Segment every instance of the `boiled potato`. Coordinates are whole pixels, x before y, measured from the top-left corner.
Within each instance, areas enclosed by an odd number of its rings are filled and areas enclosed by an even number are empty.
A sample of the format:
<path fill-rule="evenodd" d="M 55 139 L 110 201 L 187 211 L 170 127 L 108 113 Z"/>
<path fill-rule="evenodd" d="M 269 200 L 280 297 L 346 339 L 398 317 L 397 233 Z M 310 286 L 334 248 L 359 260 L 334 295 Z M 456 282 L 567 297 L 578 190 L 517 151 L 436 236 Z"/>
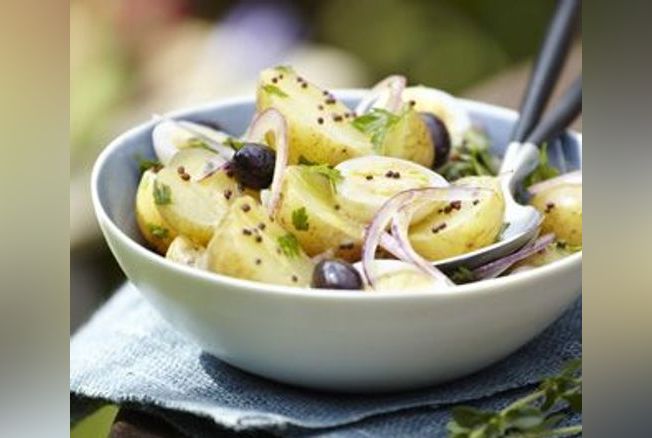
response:
<path fill-rule="evenodd" d="M 359 259 L 364 225 L 344 215 L 334 199 L 331 187 L 327 178 L 311 170 L 310 166 L 288 166 L 283 180 L 281 200 L 276 215 L 277 220 L 284 228 L 293 232 L 308 255 L 313 256 L 324 252 L 330 249 L 335 249 L 338 257 L 351 261 Z"/>
<path fill-rule="evenodd" d="M 472 187 L 479 187 L 490 189 L 489 194 L 485 191 L 479 193 L 476 200 L 443 205 L 425 219 L 415 224 L 410 228 L 409 235 L 411 243 L 416 251 L 425 258 L 435 261 L 463 254 L 494 243 L 502 228 L 503 224 L 505 205 L 498 179 L 491 177 L 466 177 L 454 182 L 453 186 Z"/>
<path fill-rule="evenodd" d="M 313 264 L 303 250 L 293 234 L 289 233 L 269 217 L 265 209 L 253 197 L 243 196 L 234 201 L 216 228 L 212 239 L 207 248 L 207 270 L 235 277 L 268 283 L 306 287 L 310 284 L 313 268 Z"/>
<path fill-rule="evenodd" d="M 531 204 L 544 214 L 544 219 L 541 229 L 542 234 L 551 232 L 555 234 L 557 240 L 562 241 L 572 246 L 582 246 L 582 186 L 575 184 L 563 184 L 552 187 L 537 194 L 531 199 Z"/>
<path fill-rule="evenodd" d="M 215 157 L 214 153 L 201 149 L 194 148 L 181 150 L 174 155 L 169 165 L 158 172 L 153 185 L 154 194 L 158 194 L 159 200 L 156 206 L 162 217 L 179 233 L 184 235 L 200 245 L 206 245 L 212 236 L 214 227 L 220 220 L 227 210 L 230 204 L 240 194 L 237 182 L 224 171 L 219 171 L 201 181 L 195 181 L 196 176 L 200 175 L 208 160 Z M 183 177 L 181 170 L 190 177 Z"/>
<path fill-rule="evenodd" d="M 372 153 L 372 146 L 366 135 L 359 131 L 351 125 L 352 115 L 351 110 L 326 92 L 300 78 L 290 67 L 278 67 L 261 71 L 257 91 L 257 107 L 259 111 L 272 107 L 276 108 L 286 119 L 288 126 L 289 164 L 297 164 L 301 156 L 310 161 L 322 164 L 335 165 L 347 159 Z"/>
<path fill-rule="evenodd" d="M 400 115 L 398 121 L 388 129 L 382 148 L 382 154 L 388 156 L 406 159 L 431 169 L 435 159 L 435 150 L 430 133 L 427 126 L 422 119 L 418 112 L 408 108 L 404 113 Z"/>
<path fill-rule="evenodd" d="M 170 245 L 166 253 L 166 258 L 181 264 L 193 267 L 197 267 L 203 269 L 205 266 L 205 259 L 206 249 L 202 246 L 198 245 L 184 236 L 177 236 Z"/>
<path fill-rule="evenodd" d="M 164 254 L 170 244 L 177 235 L 176 231 L 160 215 L 154 200 L 153 191 L 153 185 L 156 178 L 156 173 L 151 169 L 144 172 L 138 187 L 136 195 L 136 205 L 135 207 L 137 224 L 144 238 L 149 246 L 161 254 Z"/>

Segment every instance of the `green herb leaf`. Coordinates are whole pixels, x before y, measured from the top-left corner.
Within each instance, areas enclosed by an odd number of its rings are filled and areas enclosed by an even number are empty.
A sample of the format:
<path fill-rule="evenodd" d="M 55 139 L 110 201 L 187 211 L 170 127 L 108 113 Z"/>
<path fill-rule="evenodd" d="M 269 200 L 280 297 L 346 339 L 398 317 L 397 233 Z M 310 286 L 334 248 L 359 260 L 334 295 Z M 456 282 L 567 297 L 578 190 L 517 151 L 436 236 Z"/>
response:
<path fill-rule="evenodd" d="M 292 233 L 288 233 L 279 237 L 277 241 L 281 250 L 287 257 L 292 258 L 298 256 L 300 253 L 300 246 L 298 241 L 296 237 Z"/>
<path fill-rule="evenodd" d="M 138 155 L 135 157 L 138 162 L 139 170 L 141 174 L 145 172 L 150 169 L 157 171 L 162 168 L 162 164 L 157 160 L 148 159 Z"/>
<path fill-rule="evenodd" d="M 577 376 L 580 371 L 581 362 L 573 361 L 563 368 L 559 375 L 547 378 L 542 381 L 538 390 L 515 401 L 501 410 L 493 412 L 480 410 L 472 407 L 464 406 L 455 407 L 451 412 L 452 419 L 447 426 L 449 438 L 498 438 L 508 436 L 512 437 L 531 438 L 571 436 L 581 434 L 582 430 L 581 424 L 559 428 L 559 424 L 568 417 L 569 410 L 564 408 L 569 407 L 577 412 L 581 412 L 581 376 Z M 569 406 L 560 406 L 566 402 Z"/>
<path fill-rule="evenodd" d="M 160 205 L 164 205 L 172 203 L 171 196 L 171 191 L 170 187 L 164 184 L 161 184 L 156 181 L 155 180 L 153 189 L 153 193 L 155 204 Z"/>
<path fill-rule="evenodd" d="M 365 134 L 369 135 L 376 152 L 382 152 L 382 147 L 388 131 L 400 121 L 401 117 L 384 109 L 374 108 L 372 110 L 362 115 L 355 118 L 351 123 L 356 129 Z"/>
<path fill-rule="evenodd" d="M 451 153 L 449 160 L 438 172 L 448 180 L 453 181 L 466 176 L 493 176 L 497 173 L 495 160 L 489 151 L 490 142 L 487 136 L 482 132 L 476 129 L 470 129 L 465 133 L 462 145 L 455 148 Z"/>
<path fill-rule="evenodd" d="M 295 229 L 299 231 L 307 231 L 309 228 L 308 217 L 305 206 L 300 208 L 296 209 L 292 212 L 292 221 Z"/>
<path fill-rule="evenodd" d="M 187 142 L 187 147 L 190 148 L 194 148 L 203 149 L 213 153 L 218 153 L 213 149 L 211 148 L 207 142 L 199 138 L 193 137 L 194 138 L 190 138 Z"/>
<path fill-rule="evenodd" d="M 299 156 L 298 164 L 302 165 L 311 166 L 317 165 L 318 163 L 311 161 L 306 158 L 302 155 Z"/>
<path fill-rule="evenodd" d="M 466 267 L 460 266 L 452 271 L 449 275 L 450 279 L 457 284 L 462 284 L 469 283 L 475 281 L 474 275 L 472 271 Z"/>
<path fill-rule="evenodd" d="M 271 95 L 275 95 L 284 98 L 288 97 L 288 95 L 278 87 L 274 85 L 270 84 L 266 84 L 262 86 L 263 91 Z"/>
<path fill-rule="evenodd" d="M 548 179 L 555 177 L 559 175 L 559 170 L 549 164 L 549 160 L 547 150 L 547 144 L 544 143 L 541 147 L 539 158 L 539 163 L 537 168 L 525 179 L 524 183 L 525 187 L 529 186 Z"/>
<path fill-rule="evenodd" d="M 233 137 L 228 137 L 224 142 L 224 144 L 228 146 L 237 151 L 238 150 L 242 148 L 245 144 L 245 142 L 237 139 Z"/>
<path fill-rule="evenodd" d="M 169 231 L 167 228 L 154 224 L 148 224 L 147 226 L 152 235 L 158 238 L 163 239 L 167 238 L 169 235 Z"/>
<path fill-rule="evenodd" d="M 337 193 L 337 183 L 343 180 L 343 177 L 339 170 L 325 164 L 303 164 L 303 165 L 307 171 L 318 174 L 328 179 L 330 185 L 333 191 Z M 304 163 L 310 161 L 304 159 Z M 301 156 L 299 160 L 301 163 Z"/>
<path fill-rule="evenodd" d="M 274 67 L 274 69 L 282 73 L 288 73 L 286 74 L 294 73 L 294 71 L 292 67 L 288 65 L 281 65 Z"/>

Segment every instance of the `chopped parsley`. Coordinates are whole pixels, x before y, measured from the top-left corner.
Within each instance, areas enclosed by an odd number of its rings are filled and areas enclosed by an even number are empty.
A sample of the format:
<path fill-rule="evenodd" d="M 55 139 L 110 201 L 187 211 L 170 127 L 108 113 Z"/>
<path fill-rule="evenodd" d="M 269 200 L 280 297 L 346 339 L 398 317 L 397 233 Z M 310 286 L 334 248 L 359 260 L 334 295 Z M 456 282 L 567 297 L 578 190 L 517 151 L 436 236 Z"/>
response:
<path fill-rule="evenodd" d="M 286 256 L 290 258 L 297 257 L 300 253 L 300 248 L 299 243 L 296 237 L 292 233 L 288 233 L 279 237 L 277 241 L 281 250 Z"/>
<path fill-rule="evenodd" d="M 305 167 L 309 172 L 319 174 L 327 179 L 333 191 L 337 192 L 336 184 L 343 180 L 343 177 L 339 170 L 332 167 L 326 164 L 304 164 Z"/>
<path fill-rule="evenodd" d="M 266 84 L 262 86 L 263 91 L 268 94 L 273 95 L 280 96 L 278 97 L 284 98 L 288 97 L 288 95 L 278 87 L 274 85 L 270 84 Z"/>
<path fill-rule="evenodd" d="M 548 179 L 555 177 L 559 175 L 559 170 L 549 164 L 549 160 L 547 150 L 547 145 L 545 142 L 541 147 L 539 158 L 539 163 L 536 169 L 525 179 L 524 183 L 525 187 L 529 186 Z"/>
<path fill-rule="evenodd" d="M 164 239 L 168 237 L 169 235 L 169 231 L 167 228 L 154 224 L 148 224 L 147 226 L 152 235 L 160 239 Z"/>
<path fill-rule="evenodd" d="M 384 141 L 388 131 L 400 121 L 401 117 L 384 109 L 374 108 L 367 113 L 357 117 L 351 122 L 354 128 L 363 133 L 369 135 L 376 152 L 381 152 Z"/>
<path fill-rule="evenodd" d="M 307 231 L 309 228 L 308 217 L 305 206 L 298 209 L 295 209 L 292 213 L 292 220 L 294 227 L 297 231 Z"/>
<path fill-rule="evenodd" d="M 236 151 L 242 148 L 245 144 L 245 142 L 233 137 L 228 137 L 224 142 L 224 144 L 230 147 Z"/>
<path fill-rule="evenodd" d="M 298 160 L 298 164 L 302 165 L 311 166 L 317 165 L 317 163 L 313 161 L 309 160 L 302 155 L 300 155 Z"/>
<path fill-rule="evenodd" d="M 172 203 L 171 196 L 171 191 L 170 187 L 164 184 L 159 183 L 155 180 L 153 189 L 153 193 L 155 204 L 160 205 L 164 205 Z"/>
<path fill-rule="evenodd" d="M 449 276 L 452 281 L 457 284 L 461 284 L 468 283 L 475 281 L 474 275 L 472 271 L 466 267 L 462 266 L 456 268 L 450 272 Z"/>
<path fill-rule="evenodd" d="M 462 145 L 457 147 L 452 150 L 448 162 L 437 171 L 448 180 L 452 181 L 469 176 L 495 176 L 497 172 L 495 160 L 491 155 L 489 151 L 489 138 L 482 132 L 475 129 L 471 129 L 465 133 Z"/>
<path fill-rule="evenodd" d="M 154 170 L 156 172 L 162 168 L 162 164 L 157 160 L 148 159 L 138 155 L 135 157 L 138 163 L 139 170 L 141 174 L 145 172 L 150 169 Z"/>
<path fill-rule="evenodd" d="M 274 69 L 280 72 L 289 74 L 294 72 L 293 68 L 291 66 L 287 65 L 280 65 L 275 67 L 274 68 Z"/>
<path fill-rule="evenodd" d="M 187 147 L 189 148 L 193 148 L 204 149 L 213 153 L 218 153 L 212 148 L 211 148 L 207 142 L 199 138 L 193 137 L 194 138 L 190 138 L 187 142 Z"/>

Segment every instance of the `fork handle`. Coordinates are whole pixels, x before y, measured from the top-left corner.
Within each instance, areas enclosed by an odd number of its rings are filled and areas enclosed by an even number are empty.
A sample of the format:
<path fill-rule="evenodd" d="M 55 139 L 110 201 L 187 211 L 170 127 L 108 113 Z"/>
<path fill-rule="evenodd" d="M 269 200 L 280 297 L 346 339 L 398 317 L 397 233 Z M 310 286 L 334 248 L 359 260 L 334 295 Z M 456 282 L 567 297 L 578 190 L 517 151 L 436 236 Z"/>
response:
<path fill-rule="evenodd" d="M 582 109 L 582 77 L 579 76 L 560 99 L 557 105 L 547 114 L 544 117 L 527 138 L 527 142 L 537 145 L 552 139 L 563 132 L 573 121 L 580 113 Z"/>
<path fill-rule="evenodd" d="M 520 117 L 512 134 L 511 141 L 522 142 L 527 138 L 539 119 L 551 95 L 552 90 L 558 78 L 569 50 L 570 44 L 578 21 L 581 5 L 580 0 L 558 0 L 555 13 L 550 23 L 527 88 L 527 92 L 520 107 Z"/>

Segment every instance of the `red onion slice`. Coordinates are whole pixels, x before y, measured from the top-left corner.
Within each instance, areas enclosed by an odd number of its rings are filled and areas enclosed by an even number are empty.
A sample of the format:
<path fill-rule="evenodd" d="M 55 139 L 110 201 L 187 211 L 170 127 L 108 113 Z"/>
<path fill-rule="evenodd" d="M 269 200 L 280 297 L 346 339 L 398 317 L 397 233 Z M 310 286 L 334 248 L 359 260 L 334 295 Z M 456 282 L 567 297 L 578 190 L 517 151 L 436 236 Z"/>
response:
<path fill-rule="evenodd" d="M 283 115 L 277 110 L 273 108 L 268 108 L 255 116 L 244 137 L 248 141 L 262 143 L 266 143 L 266 135 L 271 132 L 274 136 L 275 146 L 276 151 L 275 164 L 272 183 L 270 189 L 270 194 L 266 207 L 270 216 L 275 214 L 280 198 L 280 194 L 284 173 L 288 163 L 288 141 L 287 134 L 288 132 L 287 123 Z"/>
<path fill-rule="evenodd" d="M 153 119 L 159 122 L 163 121 L 171 123 L 180 129 L 184 130 L 203 141 L 215 152 L 223 157 L 227 160 L 230 160 L 233 156 L 235 151 L 231 148 L 219 142 L 197 129 L 196 129 L 194 125 L 198 125 L 193 122 L 189 122 L 181 120 L 176 120 L 163 115 L 153 114 Z"/>
<path fill-rule="evenodd" d="M 483 280 L 497 277 L 514 264 L 544 249 L 554 241 L 555 237 L 553 233 L 549 233 L 527 244 L 521 249 L 518 251 L 500 259 L 493 261 L 473 270 L 472 272 L 475 280 Z"/>
<path fill-rule="evenodd" d="M 582 171 L 580 170 L 575 171 L 564 174 L 558 176 L 532 185 L 527 188 L 528 192 L 532 195 L 534 195 L 552 187 L 563 184 L 582 185 Z"/>
<path fill-rule="evenodd" d="M 383 107 L 390 112 L 396 112 L 400 109 L 402 102 L 401 96 L 406 86 L 406 80 L 405 76 L 399 75 L 391 75 L 376 84 L 365 96 L 356 107 L 355 112 L 359 115 L 368 111 L 373 103 L 387 90 L 389 94 L 387 101 Z"/>
<path fill-rule="evenodd" d="M 407 236 L 409 220 L 414 212 L 426 202 L 433 201 L 473 200 L 482 191 L 488 191 L 488 189 L 469 187 L 450 187 L 412 189 L 398 193 L 383 204 L 365 231 L 362 252 L 362 265 L 365 278 L 369 285 L 373 288 L 376 275 L 373 269 L 373 261 L 375 257 L 375 253 L 381 241 L 388 250 L 405 262 L 413 264 L 426 273 L 431 275 L 437 279 L 445 280 L 444 285 L 452 285 L 452 283 L 445 275 L 416 253 L 412 247 Z M 396 235 L 385 237 L 385 230 L 397 214 L 402 217 L 397 224 L 393 224 L 393 230 L 397 231 Z M 402 210 L 412 202 L 416 204 L 412 207 Z"/>

